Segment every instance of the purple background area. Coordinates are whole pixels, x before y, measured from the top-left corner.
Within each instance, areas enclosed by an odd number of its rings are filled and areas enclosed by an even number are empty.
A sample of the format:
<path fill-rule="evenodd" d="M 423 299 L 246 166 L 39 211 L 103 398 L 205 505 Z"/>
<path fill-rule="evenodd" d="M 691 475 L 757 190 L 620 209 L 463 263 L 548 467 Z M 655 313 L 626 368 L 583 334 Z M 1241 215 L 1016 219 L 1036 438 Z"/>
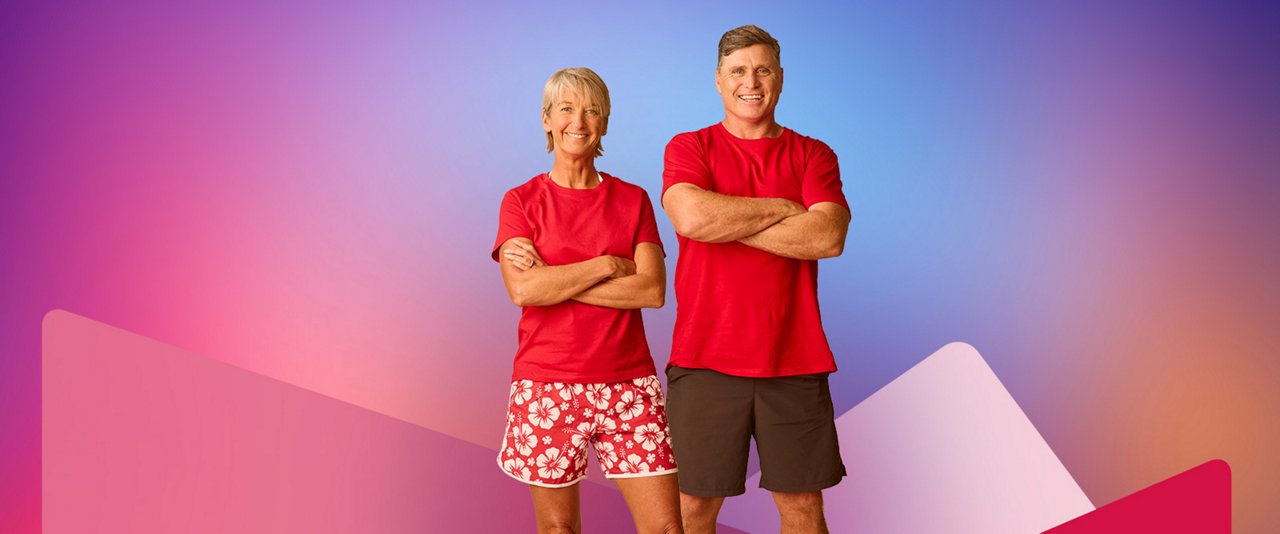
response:
<path fill-rule="evenodd" d="M 1214 457 L 1233 465 L 1236 528 L 1244 532 L 1280 529 L 1272 504 L 1280 492 L 1280 276 L 1280 12 L 1264 3 L 1170 2 L 973 3 L 925 2 L 789 6 L 749 2 L 727 9 L 658 2 L 643 5 L 476 3 L 461 5 L 270 2 L 10 3 L 0 22 L 0 334 L 0 532 L 37 531 L 40 501 L 40 317 L 58 307 L 495 449 L 515 342 L 516 317 L 489 256 L 501 193 L 549 167 L 536 114 L 543 81 L 556 67 L 589 65 L 609 83 L 615 106 L 600 168 L 659 193 L 662 147 L 673 134 L 710 125 L 722 116 L 711 78 L 719 33 L 742 23 L 759 23 L 781 40 L 787 80 L 778 115 L 784 125 L 827 142 L 839 156 L 854 218 L 845 256 L 822 264 L 823 318 L 842 370 L 831 378 L 840 414 L 950 340 L 968 341 L 980 351 L 1095 504 L 1101 505 Z M 645 313 L 656 361 L 665 365 L 675 307 Z M 658 220 L 675 266 L 674 234 L 661 212 Z"/>

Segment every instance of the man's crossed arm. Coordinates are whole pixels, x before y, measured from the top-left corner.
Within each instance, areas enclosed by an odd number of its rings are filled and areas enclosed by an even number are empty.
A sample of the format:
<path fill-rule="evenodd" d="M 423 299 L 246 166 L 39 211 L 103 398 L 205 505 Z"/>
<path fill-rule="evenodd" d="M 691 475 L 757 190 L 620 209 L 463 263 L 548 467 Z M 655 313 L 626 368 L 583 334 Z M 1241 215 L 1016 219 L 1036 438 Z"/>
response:
<path fill-rule="evenodd" d="M 814 260 L 838 256 L 842 253 L 850 219 L 849 210 L 833 202 L 818 202 L 807 210 L 797 203 L 782 198 L 754 198 L 731 196 L 707 191 L 687 182 L 670 186 L 663 196 L 662 201 L 677 233 L 690 239 L 712 243 L 737 241 L 752 247 L 781 256 L 798 259 Z"/>

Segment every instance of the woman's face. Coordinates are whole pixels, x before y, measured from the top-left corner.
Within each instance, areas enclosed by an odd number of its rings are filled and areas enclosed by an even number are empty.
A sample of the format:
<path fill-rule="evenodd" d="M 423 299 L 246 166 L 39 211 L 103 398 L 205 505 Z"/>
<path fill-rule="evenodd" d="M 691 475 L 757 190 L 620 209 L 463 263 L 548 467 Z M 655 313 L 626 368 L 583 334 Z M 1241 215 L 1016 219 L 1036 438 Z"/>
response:
<path fill-rule="evenodd" d="M 599 108 L 587 102 L 584 95 L 570 87 L 564 87 L 557 102 L 553 102 L 549 111 L 543 117 L 543 129 L 551 134 L 556 153 L 576 157 L 594 157 L 596 148 L 605 132 L 603 126 L 604 121 Z"/>

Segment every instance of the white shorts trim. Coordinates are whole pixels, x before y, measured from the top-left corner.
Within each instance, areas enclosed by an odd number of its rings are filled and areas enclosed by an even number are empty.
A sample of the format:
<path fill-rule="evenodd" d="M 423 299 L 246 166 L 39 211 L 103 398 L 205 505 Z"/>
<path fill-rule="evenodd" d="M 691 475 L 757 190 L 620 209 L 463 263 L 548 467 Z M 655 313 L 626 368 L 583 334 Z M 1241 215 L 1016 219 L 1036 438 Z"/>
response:
<path fill-rule="evenodd" d="M 637 473 L 610 474 L 606 473 L 605 477 L 609 479 L 622 478 L 639 478 L 670 474 L 678 472 L 678 468 L 669 469 L 658 471 L 653 471 Z"/>
<path fill-rule="evenodd" d="M 529 485 L 547 488 L 555 489 L 568 487 L 576 484 L 586 477 L 585 475 L 574 480 L 573 481 L 561 484 L 550 484 L 527 480 L 520 478 L 504 469 L 502 465 L 502 459 L 500 452 L 496 460 L 499 470 L 511 478 L 518 481 Z"/>

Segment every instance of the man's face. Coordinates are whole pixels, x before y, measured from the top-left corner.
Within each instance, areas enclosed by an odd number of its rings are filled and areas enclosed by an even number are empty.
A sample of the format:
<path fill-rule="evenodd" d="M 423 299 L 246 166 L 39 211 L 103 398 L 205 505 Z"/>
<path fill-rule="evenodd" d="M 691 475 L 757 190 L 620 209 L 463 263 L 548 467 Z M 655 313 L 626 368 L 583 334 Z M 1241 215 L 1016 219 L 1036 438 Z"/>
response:
<path fill-rule="evenodd" d="M 772 119 L 782 89 L 783 73 L 769 46 L 762 44 L 758 44 L 736 50 L 723 58 L 715 76 L 716 87 L 724 103 L 726 116 L 752 123 Z"/>

